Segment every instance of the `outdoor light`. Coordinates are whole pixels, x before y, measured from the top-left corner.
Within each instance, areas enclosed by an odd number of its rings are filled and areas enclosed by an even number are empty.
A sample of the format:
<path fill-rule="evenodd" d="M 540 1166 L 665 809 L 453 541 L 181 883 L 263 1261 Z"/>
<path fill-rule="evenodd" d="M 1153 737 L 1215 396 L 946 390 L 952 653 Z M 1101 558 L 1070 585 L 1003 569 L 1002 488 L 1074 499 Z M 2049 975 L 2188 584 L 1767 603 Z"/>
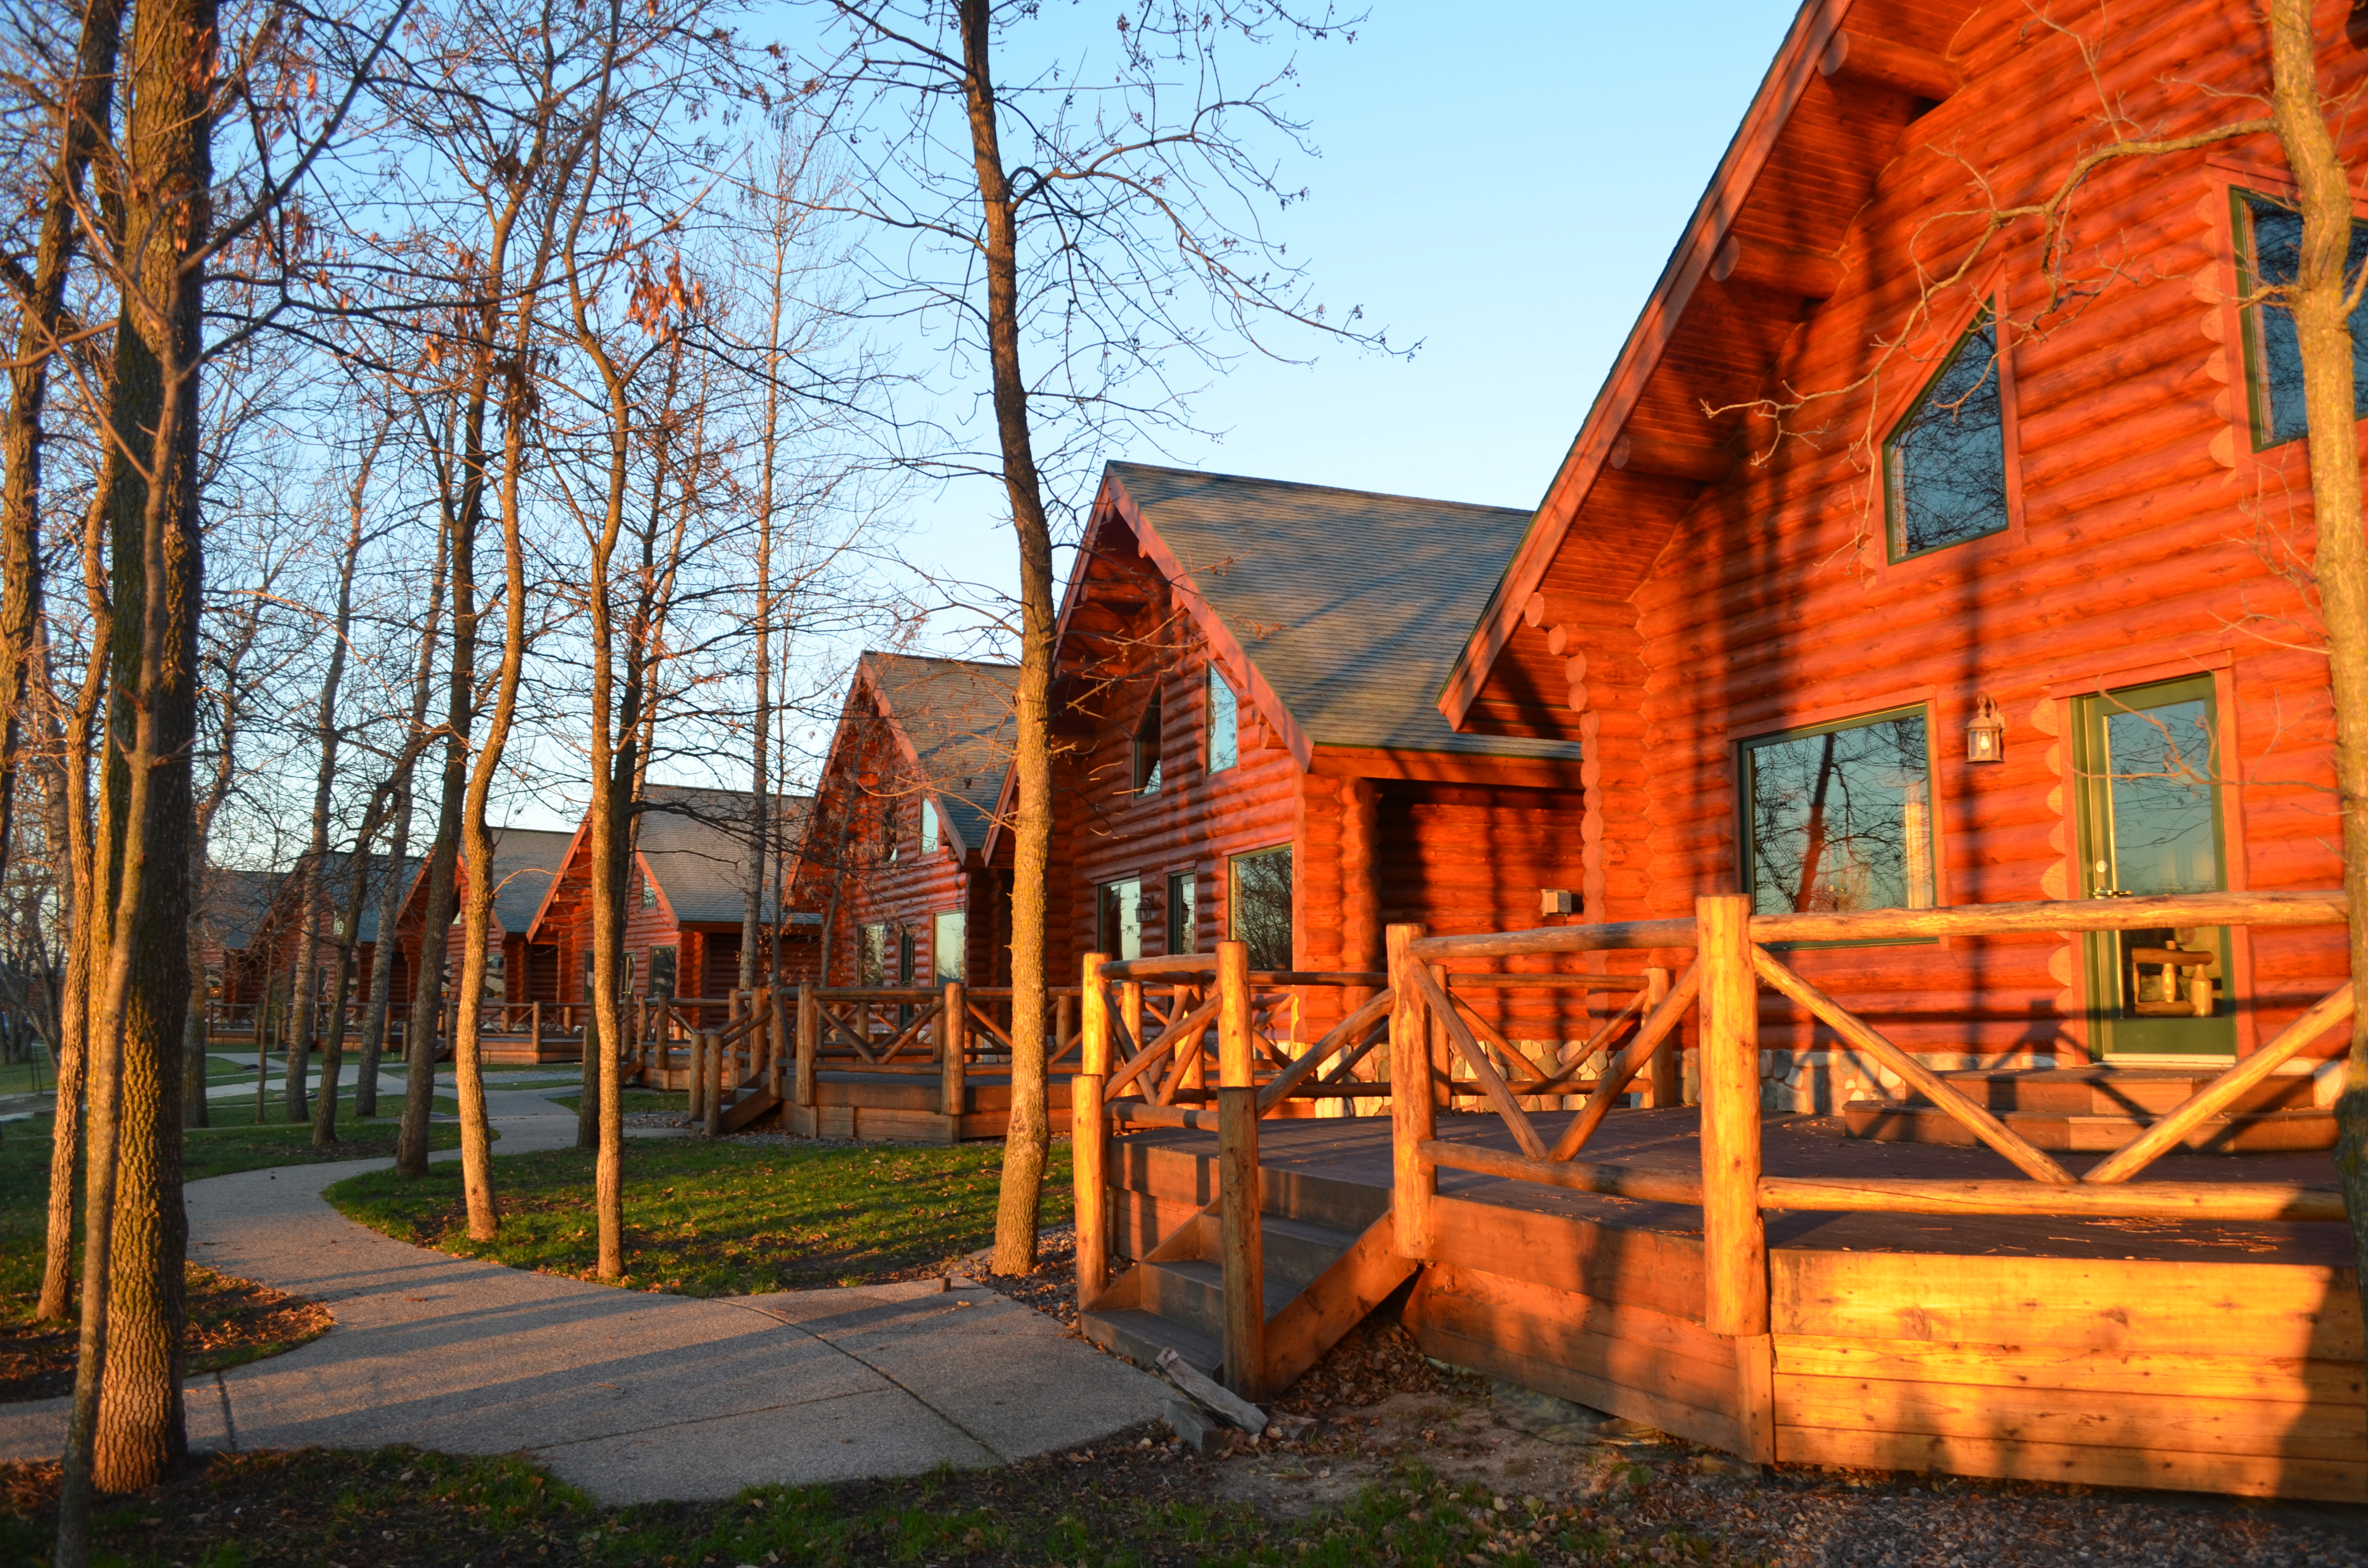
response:
<path fill-rule="evenodd" d="M 1976 695 L 1975 715 L 1966 729 L 1966 760 L 1971 763 L 1996 763 L 2003 760 L 2003 734 L 2005 726 L 1994 701 L 1986 695 Z"/>

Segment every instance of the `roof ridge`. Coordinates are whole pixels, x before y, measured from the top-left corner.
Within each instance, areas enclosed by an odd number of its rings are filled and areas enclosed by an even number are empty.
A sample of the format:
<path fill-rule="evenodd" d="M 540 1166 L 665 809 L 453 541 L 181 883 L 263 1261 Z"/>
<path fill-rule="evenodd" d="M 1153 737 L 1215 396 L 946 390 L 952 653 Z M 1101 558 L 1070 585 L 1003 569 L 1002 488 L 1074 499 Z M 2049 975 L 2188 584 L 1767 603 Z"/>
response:
<path fill-rule="evenodd" d="M 1133 470 L 1148 472 L 1189 475 L 1195 478 L 1274 486 L 1282 489 L 1371 498 L 1380 500 L 1527 517 L 1534 513 L 1535 507 L 1506 506 L 1291 480 L 1118 460 L 1113 460 L 1109 466 L 1114 470 Z"/>

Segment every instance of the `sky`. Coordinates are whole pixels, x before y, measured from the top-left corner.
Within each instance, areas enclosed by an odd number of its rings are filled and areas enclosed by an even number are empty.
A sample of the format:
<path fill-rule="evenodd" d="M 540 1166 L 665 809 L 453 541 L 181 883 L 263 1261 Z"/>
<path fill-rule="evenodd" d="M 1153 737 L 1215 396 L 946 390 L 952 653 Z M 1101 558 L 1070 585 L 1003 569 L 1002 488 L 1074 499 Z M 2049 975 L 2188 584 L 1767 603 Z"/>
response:
<path fill-rule="evenodd" d="M 1312 195 L 1281 220 L 1293 255 L 1308 258 L 1319 294 L 1335 311 L 1356 304 L 1396 343 L 1422 343 L 1411 361 L 1334 347 L 1309 367 L 1246 360 L 1196 397 L 1195 420 L 1223 437 L 1112 455 L 1258 476 L 1529 509 L 1539 502 L 1795 13 L 1783 0 L 1719 0 L 1643 7 L 1603 4 L 1460 6 L 1376 0 L 1354 43 L 1307 44 L 1289 101 L 1323 156 L 1292 171 Z M 905 551 L 972 581 L 1015 584 L 1011 534 L 996 525 L 996 494 L 976 484 L 911 498 L 915 533 Z"/>

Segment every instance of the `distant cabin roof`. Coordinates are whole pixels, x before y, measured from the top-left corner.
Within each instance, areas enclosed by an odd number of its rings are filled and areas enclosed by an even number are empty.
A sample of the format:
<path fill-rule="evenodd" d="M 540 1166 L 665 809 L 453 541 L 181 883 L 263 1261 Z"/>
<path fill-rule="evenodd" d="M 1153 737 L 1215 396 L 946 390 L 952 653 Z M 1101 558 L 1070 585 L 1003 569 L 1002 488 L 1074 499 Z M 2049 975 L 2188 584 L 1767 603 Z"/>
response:
<path fill-rule="evenodd" d="M 209 866 L 203 871 L 199 915 L 223 949 L 241 952 L 251 945 L 288 873 Z"/>
<path fill-rule="evenodd" d="M 1435 706 L 1443 683 L 1530 522 L 1529 511 L 1114 461 L 1107 471 L 1147 527 L 1167 548 L 1313 744 L 1577 761 L 1577 744 L 1458 733 Z"/>
<path fill-rule="evenodd" d="M 371 854 L 365 878 L 364 901 L 355 939 L 359 942 L 376 942 L 380 899 L 389 875 L 406 892 L 426 863 L 423 858 L 406 855 L 398 864 L 384 854 Z M 350 851 L 332 851 L 324 857 L 324 872 L 332 904 L 341 906 L 349 884 L 351 870 Z"/>
<path fill-rule="evenodd" d="M 524 935 L 541 907 L 551 882 L 559 870 L 574 836 L 573 832 L 506 827 L 492 829 L 495 849 L 493 859 L 494 913 L 504 933 Z"/>
<path fill-rule="evenodd" d="M 967 850 L 982 848 L 1016 742 L 1016 665 L 868 652 L 861 656 L 894 722 L 915 752 L 923 777 Z"/>
<path fill-rule="evenodd" d="M 751 878 L 748 855 L 753 791 L 653 784 L 645 786 L 637 831 L 638 851 L 678 922 L 689 924 L 737 923 L 744 919 L 746 892 Z M 811 796 L 779 794 L 774 796 L 776 844 L 796 844 L 803 835 Z M 778 916 L 769 887 L 760 902 L 759 919 L 769 923 Z"/>

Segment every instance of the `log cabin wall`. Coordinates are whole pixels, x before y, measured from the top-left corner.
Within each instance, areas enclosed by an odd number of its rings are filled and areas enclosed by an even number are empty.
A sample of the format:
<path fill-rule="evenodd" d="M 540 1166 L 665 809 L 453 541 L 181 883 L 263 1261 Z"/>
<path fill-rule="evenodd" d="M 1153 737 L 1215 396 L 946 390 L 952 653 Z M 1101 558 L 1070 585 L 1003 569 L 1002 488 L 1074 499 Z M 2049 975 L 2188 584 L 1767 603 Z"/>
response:
<path fill-rule="evenodd" d="M 1589 918 L 1675 916 L 1743 880 L 1737 742 L 1899 707 L 1922 710 L 1929 742 L 1936 901 L 1966 903 L 2088 896 L 2072 734 L 2078 698 L 2148 681 L 2203 676 L 2215 699 L 2226 885 L 2259 891 L 2336 886 L 2330 703 L 2310 610 L 2284 567 L 2310 549 L 2304 443 L 2254 450 L 2233 188 L 2278 193 L 2286 179 L 2275 140 L 2263 135 L 2100 166 L 2075 201 L 2055 277 L 2032 223 L 2008 228 L 1952 287 L 1926 295 L 1918 276 L 1948 275 L 1981 235 L 1969 166 L 2011 202 L 2044 200 L 2096 132 L 2100 90 L 2149 135 L 2177 136 L 2240 117 L 2230 106 L 2268 81 L 2263 27 L 2247 8 L 2182 0 L 2052 13 L 2049 29 L 1994 6 L 1866 0 L 1807 7 L 1556 485 L 1478 637 L 1486 674 L 1444 704 L 1469 729 L 1583 739 L 1604 849 L 1587 879 Z M 1797 967 L 1903 1045 L 1950 1065 L 2086 1061 L 2092 1005 L 2082 944 L 2075 938 L 1802 951 Z M 1876 449 L 1986 300 L 1998 312 L 2009 528 L 1894 562 Z M 2342 978 L 2340 931 L 2237 933 L 2227 979 L 2240 1054 Z M 1803 1017 L 1769 997 L 1761 1038 L 1775 1057 L 1770 1102 L 1823 1109 L 1850 1091 Z M 2368 54 L 2346 39 L 2343 6 L 2319 6 L 2324 89 L 2348 93 L 2368 77 Z M 1977 695 L 1994 699 L 2006 724 L 2002 762 L 1965 760 Z M 1789 389 L 1830 394 L 1776 426 L 1726 409 Z M 1878 58 L 1870 42 L 1924 64 L 1920 86 L 1848 64 Z M 2354 167 L 2368 158 L 2368 123 L 2340 126 Z"/>

